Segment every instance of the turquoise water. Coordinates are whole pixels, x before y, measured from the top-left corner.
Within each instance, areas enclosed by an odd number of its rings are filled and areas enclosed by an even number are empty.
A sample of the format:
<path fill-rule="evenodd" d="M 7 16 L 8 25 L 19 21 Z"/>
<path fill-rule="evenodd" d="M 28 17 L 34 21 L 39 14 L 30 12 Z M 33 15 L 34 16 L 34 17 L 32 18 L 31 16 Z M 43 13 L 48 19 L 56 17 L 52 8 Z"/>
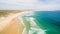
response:
<path fill-rule="evenodd" d="M 34 18 L 37 19 L 35 20 L 39 22 L 36 22 L 36 24 L 43 29 L 44 29 L 48 30 L 46 32 L 46 34 L 60 34 L 60 12 L 58 11 L 43 11 L 39 12 L 35 12 Z M 43 27 L 41 27 L 41 26 L 42 26 Z"/>
<path fill-rule="evenodd" d="M 32 12 L 35 14 L 31 16 L 26 16 L 26 19 L 28 19 L 27 23 L 30 23 L 30 19 L 28 18 L 33 17 L 34 18 L 34 22 L 37 24 L 38 28 L 36 26 L 37 29 L 41 28 L 39 29 L 45 30 L 45 34 L 60 34 L 60 12 L 58 11 L 35 11 L 37 12 Z M 31 24 L 29 24 L 28 26 L 27 24 L 27 29 L 32 28 L 31 26 L 30 28 Z M 40 34 L 38 33 L 34 32 L 36 33 L 32 33 L 35 34 Z M 34 24 L 33 22 L 32 24 Z M 33 13 L 31 13 L 31 14 L 32 14 Z M 32 22 L 32 21 L 31 20 L 31 22 Z M 33 32 L 33 31 L 32 30 L 32 32 Z"/>

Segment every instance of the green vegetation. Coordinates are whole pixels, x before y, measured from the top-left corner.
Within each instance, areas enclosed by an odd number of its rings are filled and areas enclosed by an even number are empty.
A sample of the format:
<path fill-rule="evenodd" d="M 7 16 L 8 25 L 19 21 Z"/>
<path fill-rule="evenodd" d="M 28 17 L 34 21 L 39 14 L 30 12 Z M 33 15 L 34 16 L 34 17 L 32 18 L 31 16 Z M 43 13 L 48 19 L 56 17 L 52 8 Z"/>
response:
<path fill-rule="evenodd" d="M 19 10 L 0 10 L 0 17 L 6 17 L 11 14 L 16 13 L 23 12 Z"/>

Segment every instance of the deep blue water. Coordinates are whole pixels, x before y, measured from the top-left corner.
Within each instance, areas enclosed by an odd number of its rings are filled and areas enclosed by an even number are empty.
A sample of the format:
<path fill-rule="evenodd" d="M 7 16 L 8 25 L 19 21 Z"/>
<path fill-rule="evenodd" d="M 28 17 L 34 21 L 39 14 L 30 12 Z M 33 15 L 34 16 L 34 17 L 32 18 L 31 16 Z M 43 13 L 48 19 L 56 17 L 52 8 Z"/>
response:
<path fill-rule="evenodd" d="M 45 32 L 48 34 L 60 34 L 60 11 L 38 11 L 34 12 L 33 18 L 34 17 L 37 25 L 43 29 L 44 29 L 48 30 Z"/>
<path fill-rule="evenodd" d="M 35 22 L 40 29 L 45 30 L 46 30 L 45 33 L 48 34 L 60 34 L 60 11 L 34 11 L 32 16 L 26 16 L 25 14 L 24 18 L 26 17 L 28 19 L 31 17 L 33 17 Z M 30 26 L 29 24 L 28 26 L 26 25 L 29 30 Z M 26 22 L 26 24 L 31 22 L 24 21 Z M 31 14 L 32 14 L 32 13 L 31 12 Z M 25 19 L 23 19 L 23 20 L 24 20 Z M 29 19 L 29 21 L 30 21 L 30 20 Z M 32 24 L 33 24 L 33 23 L 32 22 Z M 35 34 L 36 34 L 36 33 L 35 32 Z"/>

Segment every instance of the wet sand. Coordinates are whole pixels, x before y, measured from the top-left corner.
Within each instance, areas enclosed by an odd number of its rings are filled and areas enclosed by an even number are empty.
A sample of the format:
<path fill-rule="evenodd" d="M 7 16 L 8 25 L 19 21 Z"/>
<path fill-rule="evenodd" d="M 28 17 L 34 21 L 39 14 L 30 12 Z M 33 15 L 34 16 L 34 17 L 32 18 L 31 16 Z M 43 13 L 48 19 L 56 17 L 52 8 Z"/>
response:
<path fill-rule="evenodd" d="M 14 14 L 10 16 L 9 14 L 8 18 L 7 17 L 6 18 L 3 18 L 3 20 L 2 21 L 0 20 L 1 22 L 0 23 L 2 23 L 0 26 L 0 34 L 22 34 L 24 28 L 24 25 L 22 23 L 21 20 L 18 19 L 18 16 L 21 16 L 24 15 L 24 12 L 21 13 Z M 5 19 L 6 19 L 5 22 L 3 21 Z M 1 27 L 1 25 L 4 27 Z M 2 22 L 3 22 L 3 23 Z"/>

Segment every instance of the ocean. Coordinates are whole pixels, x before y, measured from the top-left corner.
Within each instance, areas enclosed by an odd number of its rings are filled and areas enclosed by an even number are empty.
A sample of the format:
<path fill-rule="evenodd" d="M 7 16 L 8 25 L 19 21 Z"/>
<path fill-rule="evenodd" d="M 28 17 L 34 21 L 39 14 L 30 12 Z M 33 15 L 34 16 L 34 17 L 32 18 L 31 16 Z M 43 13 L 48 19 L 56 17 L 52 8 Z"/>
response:
<path fill-rule="evenodd" d="M 29 27 L 35 23 L 33 23 L 31 22 L 33 21 L 29 18 L 34 18 L 34 21 L 38 27 L 38 28 L 35 26 L 37 29 L 41 28 L 40 29 L 44 30 L 45 33 L 43 34 L 60 34 L 60 11 L 35 11 L 32 13 L 34 14 L 30 13 L 31 14 L 33 15 L 27 16 L 25 15 L 27 21 L 30 23 L 32 23 L 31 25 L 26 28 L 30 28 L 28 27 L 32 28 L 34 27 Z M 36 32 L 35 32 L 34 34 L 41 34 Z M 40 30 L 36 30 L 38 31 Z M 27 19 L 28 19 L 29 20 L 27 20 Z M 33 32 L 33 31 L 32 30 L 32 32 Z"/>

